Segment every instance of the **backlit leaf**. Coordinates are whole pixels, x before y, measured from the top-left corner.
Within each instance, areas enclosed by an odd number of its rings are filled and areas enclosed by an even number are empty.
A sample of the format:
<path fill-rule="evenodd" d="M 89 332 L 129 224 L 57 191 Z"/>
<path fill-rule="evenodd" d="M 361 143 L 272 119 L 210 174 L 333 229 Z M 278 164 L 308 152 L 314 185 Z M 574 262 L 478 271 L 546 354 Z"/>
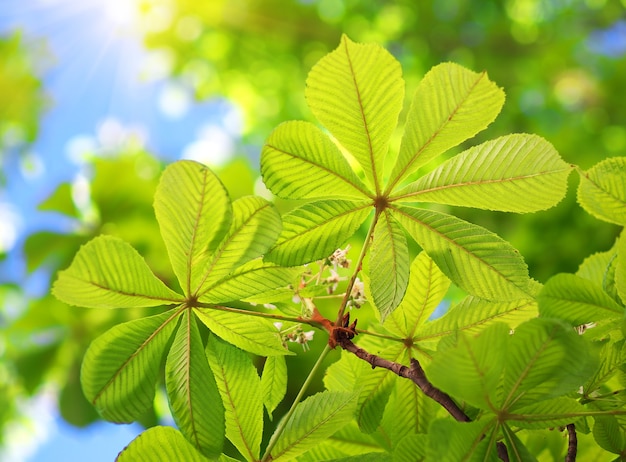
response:
<path fill-rule="evenodd" d="M 504 301 L 522 298 L 528 298 L 531 287 L 527 266 L 517 250 L 512 247 L 509 243 L 493 233 L 481 227 L 441 212 L 399 206 L 393 208 L 393 215 L 444 273 L 457 285 L 471 294 L 489 300 Z"/>
<path fill-rule="evenodd" d="M 284 398 L 287 390 L 287 382 L 288 372 L 284 356 L 270 356 L 266 358 L 261 377 L 261 386 L 264 404 L 271 419 L 272 413 Z"/>
<path fill-rule="evenodd" d="M 506 424 L 502 426 L 502 431 L 504 435 L 504 442 L 505 440 L 510 462 L 511 461 L 518 462 L 537 462 L 537 459 L 530 452 L 510 427 Z"/>
<path fill-rule="evenodd" d="M 626 234 L 622 232 L 622 235 L 616 244 L 617 256 L 615 267 L 615 272 L 614 279 L 615 288 L 623 304 L 626 304 Z"/>
<path fill-rule="evenodd" d="M 610 296 L 594 283 L 588 280 L 572 274 L 563 273 L 555 275 L 547 282 L 538 296 L 540 316 L 558 318 L 571 323 L 576 326 L 612 318 L 621 318 L 624 314 L 624 308 L 617 304 Z"/>
<path fill-rule="evenodd" d="M 222 183 L 210 169 L 196 161 L 182 160 L 169 165 L 163 173 L 155 194 L 154 209 L 172 266 L 181 286 L 187 295 L 194 289 L 201 274 L 208 250 L 212 249 L 221 240 L 229 226 L 231 217 L 230 199 Z"/>
<path fill-rule="evenodd" d="M 314 395 L 299 403 L 287 423 L 284 430 L 278 437 L 275 445 L 271 451 L 272 461 L 284 461 L 291 460 L 323 441 L 351 421 L 356 403 L 356 395 L 351 393 L 334 392 L 326 391 Z"/>
<path fill-rule="evenodd" d="M 516 409 L 514 413 L 507 415 L 507 423 L 520 428 L 533 429 L 540 429 L 563 426 L 578 421 L 586 410 L 584 406 L 574 399 L 566 397 L 560 397 L 531 404 L 522 408 Z"/>
<path fill-rule="evenodd" d="M 393 199 L 400 198 L 404 201 L 430 202 L 492 210 L 523 213 L 536 211 L 550 208 L 560 201 L 566 193 L 568 176 L 573 168 L 562 160 L 552 145 L 538 135 L 514 134 L 495 139 L 469 149 L 442 164 L 430 173 L 393 195 Z"/>
<path fill-rule="evenodd" d="M 256 461 L 259 457 L 263 426 L 263 401 L 258 374 L 248 354 L 226 343 L 211 335 L 207 344 L 207 355 L 225 408 L 226 436 L 248 461 Z"/>
<path fill-rule="evenodd" d="M 311 123 L 299 121 L 290 121 L 279 125 L 269 137 L 261 153 L 261 171 L 265 185 L 277 196 L 290 199 L 351 196 L 355 198 L 365 198 L 368 194 L 367 189 L 356 175 L 339 149 L 325 133 Z"/>
<path fill-rule="evenodd" d="M 603 160 L 585 172 L 580 172 L 580 181 L 577 192 L 578 201 L 587 212 L 599 219 L 620 225 L 626 225 L 626 183 L 624 179 L 626 175 L 626 157 L 616 157 Z"/>
<path fill-rule="evenodd" d="M 613 416 L 608 415 L 595 417 L 595 421 L 593 429 L 593 435 L 595 440 L 601 447 L 610 452 L 617 454 L 622 453 L 626 448 L 624 434 L 619 425 L 617 419 Z"/>
<path fill-rule="evenodd" d="M 200 320 L 213 332 L 223 339 L 244 350 L 262 356 L 281 355 L 292 354 L 282 343 L 279 332 L 271 320 L 216 309 L 202 308 L 197 308 L 193 310 Z"/>
<path fill-rule="evenodd" d="M 404 92 L 404 83 L 402 79 L 400 64 L 390 53 L 378 45 L 354 43 L 344 35 L 338 48 L 321 59 L 311 70 L 307 78 L 305 94 L 306 100 L 314 115 L 330 132 L 360 163 L 366 176 L 376 192 L 380 192 L 384 163 L 391 135 L 396 127 L 398 117 L 402 107 Z"/>
<path fill-rule="evenodd" d="M 410 262 L 407 242 L 403 231 L 393 217 L 385 212 L 380 215 L 375 228 L 370 253 L 368 269 L 370 280 L 370 289 L 374 303 L 380 314 L 381 323 L 393 312 L 403 299 L 408 283 Z"/>
<path fill-rule="evenodd" d="M 59 300 L 72 305 L 97 308 L 144 307 L 182 302 L 183 298 L 164 285 L 152 272 L 138 252 L 123 240 L 112 236 L 102 235 L 93 239 L 80 248 L 69 268 L 59 273 L 51 291 Z"/>
<path fill-rule="evenodd" d="M 189 462 L 208 462 L 208 459 L 201 455 L 185 438 L 181 433 L 172 427 L 158 426 L 147 429 L 136 437 L 119 455 L 116 459 L 116 462 L 170 462 L 175 460 Z"/>
<path fill-rule="evenodd" d="M 107 420 L 120 423 L 128 423 L 137 419 L 153 404 L 160 367 L 166 347 L 177 323 L 177 315 L 170 311 L 159 315 L 139 319 L 116 325 L 93 341 L 85 355 L 81 372 L 81 382 L 86 397 Z"/>
<path fill-rule="evenodd" d="M 447 150 L 470 138 L 487 127 L 499 113 L 504 102 L 504 92 L 489 80 L 486 73 L 476 73 L 454 63 L 443 63 L 432 68 L 424 77 L 418 87 L 410 107 L 398 159 L 391 173 L 391 180 L 387 189 L 390 190 L 426 163 Z"/>
<path fill-rule="evenodd" d="M 440 419 L 433 422 L 429 430 L 429 444 L 427 450 L 426 460 L 435 460 L 439 462 L 455 462 L 469 460 L 476 447 L 483 438 L 487 429 L 490 424 L 482 421 L 470 422 L 458 422 L 446 419 Z"/>
<path fill-rule="evenodd" d="M 171 411 L 177 426 L 190 442 L 204 454 L 208 457 L 216 457 L 221 453 L 222 449 L 225 424 L 224 419 L 224 410 L 216 384 L 207 360 L 195 317 L 190 310 L 186 310 L 181 317 L 181 321 L 166 361 L 166 385 Z"/>
<path fill-rule="evenodd" d="M 266 260 L 285 266 L 293 266 L 306 263 L 329 256 L 338 248 L 345 244 L 346 240 L 353 235 L 371 212 L 371 207 L 370 203 L 339 200 L 326 200 L 307 204 L 291 211 L 283 216 L 283 230 L 275 246 L 265 256 Z"/>

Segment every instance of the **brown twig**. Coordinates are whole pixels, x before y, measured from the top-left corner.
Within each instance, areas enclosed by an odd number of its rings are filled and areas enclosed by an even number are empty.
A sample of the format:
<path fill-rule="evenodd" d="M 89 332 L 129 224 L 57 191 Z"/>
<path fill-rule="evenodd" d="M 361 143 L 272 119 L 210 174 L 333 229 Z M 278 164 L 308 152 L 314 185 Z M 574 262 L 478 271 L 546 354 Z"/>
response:
<path fill-rule="evenodd" d="M 568 434 L 568 448 L 567 453 L 565 458 L 565 462 L 575 462 L 577 454 L 577 436 L 574 424 L 568 424 L 566 427 Z"/>

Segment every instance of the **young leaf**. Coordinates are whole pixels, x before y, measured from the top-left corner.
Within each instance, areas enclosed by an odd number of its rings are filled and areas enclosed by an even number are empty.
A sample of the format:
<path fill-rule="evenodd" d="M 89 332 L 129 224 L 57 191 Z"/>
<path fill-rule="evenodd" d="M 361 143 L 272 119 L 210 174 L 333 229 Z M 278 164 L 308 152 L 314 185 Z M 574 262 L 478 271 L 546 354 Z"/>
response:
<path fill-rule="evenodd" d="M 447 276 L 457 285 L 472 295 L 490 300 L 505 301 L 528 297 L 531 291 L 531 285 L 526 265 L 519 253 L 509 243 L 493 233 L 483 228 L 452 216 L 439 212 L 402 206 L 394 206 L 392 214 Z"/>
<path fill-rule="evenodd" d="M 261 172 L 265 185 L 278 197 L 293 199 L 332 197 L 349 197 L 364 199 L 369 195 L 367 189 L 356 175 L 339 149 L 324 132 L 311 123 L 299 121 L 290 121 L 279 125 L 271 134 L 263 148 L 261 155 Z"/>
<path fill-rule="evenodd" d="M 116 462 L 167 462 L 176 461 L 193 462 L 208 462 L 209 460 L 200 454 L 185 438 L 181 433 L 172 427 L 157 426 L 148 429 L 135 438 L 116 458 Z"/>
<path fill-rule="evenodd" d="M 208 457 L 217 457 L 222 451 L 225 424 L 224 419 L 224 410 L 215 381 L 208 364 L 195 316 L 187 309 L 182 315 L 180 324 L 167 358 L 165 371 L 167 392 L 171 410 L 177 426 L 190 442 L 204 454 Z"/>
<path fill-rule="evenodd" d="M 214 173 L 207 167 L 197 162 L 185 160 L 176 162 L 167 167 L 163 173 L 155 194 L 154 207 L 156 216 L 169 256 L 172 266 L 181 286 L 187 295 L 194 289 L 201 274 L 207 253 L 211 249 L 222 239 L 229 226 L 231 217 L 231 205 L 226 189 Z"/>
<path fill-rule="evenodd" d="M 410 277 L 407 292 L 401 304 L 388 318 L 386 326 L 406 338 L 413 338 L 418 328 L 424 324 L 444 297 L 451 283 L 425 252 L 421 252 L 414 260 L 410 268 Z"/>
<path fill-rule="evenodd" d="M 580 181 L 577 192 L 578 203 L 590 214 L 599 219 L 620 225 L 626 225 L 626 186 L 624 179 L 626 172 L 626 157 L 616 157 L 603 160 L 585 172 L 580 172 Z"/>
<path fill-rule="evenodd" d="M 294 266 L 306 263 L 329 256 L 349 238 L 353 235 L 371 212 L 371 207 L 370 203 L 341 200 L 325 200 L 307 204 L 291 211 L 283 216 L 283 231 L 276 244 L 265 256 L 265 260 L 285 266 Z"/>
<path fill-rule="evenodd" d="M 309 397 L 298 405 L 286 425 L 284 430 L 278 437 L 274 446 L 271 451 L 271 460 L 275 462 L 291 460 L 323 441 L 351 421 L 356 405 L 356 395 L 351 393 L 325 391 Z"/>
<path fill-rule="evenodd" d="M 553 206 L 563 198 L 567 188 L 567 179 L 573 167 L 564 162 L 551 144 L 539 136 L 524 134 L 514 134 L 501 137 L 471 148 L 442 164 L 437 168 L 392 196 L 393 200 L 429 202 L 501 211 L 524 213 L 547 209 Z"/>
<path fill-rule="evenodd" d="M 261 377 L 261 388 L 265 407 L 272 420 L 272 413 L 283 399 L 287 390 L 287 379 L 288 373 L 286 363 L 284 356 L 270 356 L 266 358 Z"/>
<path fill-rule="evenodd" d="M 207 355 L 225 408 L 226 436 L 248 461 L 255 461 L 259 459 L 263 425 L 263 400 L 260 388 L 260 381 L 255 368 L 249 356 L 244 352 L 218 339 L 215 335 L 210 335 L 207 345 Z"/>
<path fill-rule="evenodd" d="M 381 323 L 393 312 L 403 299 L 408 284 L 410 263 L 407 243 L 404 233 L 394 218 L 385 211 L 380 215 L 374 231 L 373 241 L 370 252 L 369 265 L 370 288 L 374 304 L 379 311 Z"/>
<path fill-rule="evenodd" d="M 391 135 L 396 127 L 398 117 L 402 107 L 404 92 L 404 84 L 399 63 L 389 52 L 377 45 L 354 43 L 344 35 L 338 48 L 321 59 L 311 70 L 307 78 L 305 96 L 309 106 L 316 117 L 344 147 L 355 157 L 362 167 L 366 178 L 370 181 L 377 193 L 381 192 L 381 183 L 383 176 L 383 167 Z"/>
<path fill-rule="evenodd" d="M 597 361 L 583 337 L 579 335 L 570 327 L 554 320 L 542 318 L 535 318 L 519 326 L 512 337 L 507 350 L 508 354 L 504 374 L 501 409 L 518 409 L 538 401 L 565 395 L 581 386 L 597 368 Z"/>
<path fill-rule="evenodd" d="M 177 322 L 177 315 L 167 312 L 159 315 L 138 319 L 114 326 L 93 341 L 85 355 L 81 372 L 81 382 L 86 397 L 107 420 L 119 423 L 129 423 L 139 418 L 153 403 L 159 370 L 164 353 Z"/>
<path fill-rule="evenodd" d="M 216 309 L 195 308 L 194 311 L 200 320 L 213 332 L 223 339 L 244 350 L 262 356 L 294 354 L 283 346 L 278 330 L 270 320 Z"/>
<path fill-rule="evenodd" d="M 208 258 L 208 262 L 203 268 L 203 273 L 194 292 L 198 295 L 202 295 L 213 285 L 229 274 L 236 268 L 264 254 L 275 242 L 280 232 L 282 226 L 280 217 L 274 206 L 269 202 L 259 197 L 245 196 L 233 202 L 232 207 L 233 218 L 228 232 L 213 254 Z"/>
<path fill-rule="evenodd" d="M 215 284 L 204 288 L 204 294 L 198 298 L 200 301 L 213 304 L 223 303 L 236 300 L 251 299 L 256 295 L 274 291 L 276 288 L 285 287 L 292 282 L 300 270 L 297 269 L 281 267 L 265 263 L 261 259 L 256 259 L 245 264 L 239 267 L 220 280 L 215 282 Z"/>
<path fill-rule="evenodd" d="M 71 305 L 95 308 L 145 307 L 163 304 L 181 303 L 184 298 L 172 291 L 155 276 L 137 251 L 124 241 L 112 236 L 100 235 L 81 247 L 69 268 L 59 272 L 58 277 L 53 286 L 52 293 L 60 300 Z"/>
<path fill-rule="evenodd" d="M 456 345 L 441 352 L 435 356 L 427 371 L 427 375 L 434 385 L 458 399 L 465 401 L 474 406 L 488 411 L 493 408 L 492 397 L 496 396 L 501 374 L 507 358 L 507 346 L 510 327 L 501 323 L 496 323 L 485 329 L 479 336 L 471 337 L 463 332 L 459 332 Z"/>
<path fill-rule="evenodd" d="M 538 296 L 539 308 L 541 316 L 561 319 L 571 323 L 576 326 L 612 318 L 621 318 L 624 314 L 624 308 L 619 305 L 605 292 L 591 281 L 572 274 L 556 274 L 547 282 Z"/>
<path fill-rule="evenodd" d="M 488 79 L 486 73 L 476 73 L 452 63 L 444 63 L 432 68 L 420 82 L 410 107 L 398 159 L 392 171 L 387 190 L 391 191 L 395 186 L 432 159 L 483 130 L 493 121 L 500 111 L 505 99 L 504 92 Z"/>

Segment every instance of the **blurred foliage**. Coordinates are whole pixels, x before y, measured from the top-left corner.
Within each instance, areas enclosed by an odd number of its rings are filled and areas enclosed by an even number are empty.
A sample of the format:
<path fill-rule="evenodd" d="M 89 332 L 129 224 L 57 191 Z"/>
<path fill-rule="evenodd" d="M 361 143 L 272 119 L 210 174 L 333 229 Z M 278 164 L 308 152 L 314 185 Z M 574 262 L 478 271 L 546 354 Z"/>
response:
<path fill-rule="evenodd" d="M 304 103 L 304 83 L 307 72 L 318 59 L 337 45 L 342 32 L 359 42 L 377 42 L 389 50 L 401 61 L 407 82 L 407 102 L 424 73 L 438 62 L 453 61 L 477 71 L 486 70 L 492 80 L 504 88 L 508 101 L 496 122 L 485 132 L 478 135 L 471 145 L 510 132 L 536 133 L 550 140 L 565 159 L 586 169 L 604 157 L 622 155 L 626 149 L 626 107 L 614 95 L 621 94 L 626 73 L 626 60 L 614 49 L 619 38 L 610 33 L 624 14 L 624 1 L 519 0 L 472 2 L 445 0 L 436 2 L 327 0 L 290 1 L 270 0 L 219 0 L 199 3 L 192 0 L 152 0 L 143 2 L 147 46 L 158 50 L 171 64 L 171 73 L 192 87 L 199 99 L 223 95 L 239 105 L 245 118 L 244 140 L 258 146 L 276 125 L 291 118 L 313 120 Z M 587 254 L 610 247 L 618 228 L 599 224 L 578 209 L 572 195 L 554 211 L 525 216 L 457 210 L 457 216 L 480 223 L 511 241 L 527 259 L 533 276 L 542 282 L 558 271 L 573 271 Z"/>
<path fill-rule="evenodd" d="M 565 160 L 586 169 L 603 158 L 626 154 L 626 107 L 622 101 L 626 71 L 624 52 L 611 46 L 610 33 L 624 16 L 625 0 L 495 0 L 464 2 L 457 0 L 418 1 L 336 0 L 138 0 L 142 13 L 146 45 L 168 64 L 170 76 L 190 86 L 199 100 L 223 96 L 237 103 L 244 117 L 242 151 L 250 153 L 249 159 L 241 156 L 217 172 L 234 198 L 254 192 L 260 147 L 273 128 L 285 120 L 300 119 L 314 121 L 304 102 L 304 81 L 309 70 L 318 59 L 336 47 L 342 33 L 359 42 L 377 42 L 392 52 L 402 65 L 407 86 L 407 104 L 426 70 L 443 61 L 455 61 L 476 71 L 487 70 L 489 77 L 505 90 L 508 98 L 503 110 L 491 127 L 470 141 L 471 145 L 511 132 L 537 133 L 552 142 Z M 82 427 L 98 417 L 79 391 L 80 361 L 89 342 L 112 325 L 141 314 L 137 312 L 73 310 L 48 297 L 25 301 L 19 287 L 0 287 L 0 427 L 16 413 L 15 396 L 36 394 L 46 382 L 54 382 L 60 391 L 61 412 L 68 421 Z M 158 276 L 175 284 L 153 214 L 152 199 L 162 165 L 146 152 L 127 152 L 115 158 L 93 160 L 88 166 L 89 194 L 74 185 L 63 184 L 39 207 L 43 211 L 57 213 L 74 222 L 74 233 L 62 234 L 41 231 L 28 237 L 23 248 L 29 272 L 43 269 L 51 274 L 68 266 L 78 247 L 99 233 L 114 234 L 131 243 L 147 260 Z M 559 271 L 573 272 L 586 255 L 612 247 L 618 227 L 596 221 L 576 206 L 573 185 L 566 200 L 551 210 L 526 216 L 458 209 L 454 214 L 497 232 L 520 250 L 529 264 L 532 276 L 543 282 Z M 47 103 L 38 75 L 39 69 L 20 32 L 0 40 L 0 163 L 37 137 L 39 118 Z M 288 359 L 290 369 L 305 370 L 316 357 L 315 353 Z M 290 373 L 290 389 L 299 389 L 298 375 Z M 146 417 L 145 424 L 155 423 L 155 415 Z M 312 349 L 323 348 L 322 342 L 315 342 Z"/>
<path fill-rule="evenodd" d="M 35 140 L 38 132 L 40 116 L 48 104 L 39 75 L 43 66 L 45 52 L 40 45 L 25 42 L 22 32 L 17 31 L 10 35 L 0 38 L 0 165 L 4 164 L 6 158 L 13 152 L 19 153 L 31 142 Z"/>

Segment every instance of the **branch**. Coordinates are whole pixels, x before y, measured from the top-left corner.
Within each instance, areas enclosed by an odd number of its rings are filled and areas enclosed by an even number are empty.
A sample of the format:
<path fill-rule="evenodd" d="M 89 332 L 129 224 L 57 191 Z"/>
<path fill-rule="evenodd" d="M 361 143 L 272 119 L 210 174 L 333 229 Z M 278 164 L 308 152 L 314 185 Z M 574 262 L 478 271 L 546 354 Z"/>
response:
<path fill-rule="evenodd" d="M 565 462 L 575 462 L 577 453 L 577 436 L 574 424 L 568 424 L 566 427 L 568 434 L 568 447 L 567 454 L 565 458 Z"/>

